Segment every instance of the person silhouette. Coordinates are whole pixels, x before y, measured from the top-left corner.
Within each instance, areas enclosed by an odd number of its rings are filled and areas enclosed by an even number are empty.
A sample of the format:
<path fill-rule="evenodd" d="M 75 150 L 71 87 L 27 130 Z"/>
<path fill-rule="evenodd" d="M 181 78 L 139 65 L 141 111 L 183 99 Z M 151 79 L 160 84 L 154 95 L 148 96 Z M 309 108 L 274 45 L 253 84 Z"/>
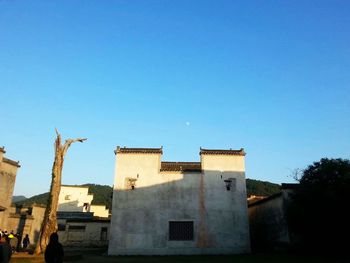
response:
<path fill-rule="evenodd" d="M 58 234 L 55 232 L 50 235 L 50 239 L 49 243 L 46 248 L 45 253 L 45 262 L 48 263 L 62 263 L 63 261 L 64 253 L 62 245 L 59 242 Z"/>
<path fill-rule="evenodd" d="M 22 242 L 23 246 L 23 249 L 26 249 L 30 243 L 29 235 L 27 233 L 26 236 L 24 238 Z"/>
<path fill-rule="evenodd" d="M 6 235 L 6 237 L 1 239 L 0 242 L 0 262 L 3 263 L 9 263 L 11 258 L 12 253 L 12 249 L 9 243 L 9 239 Z"/>

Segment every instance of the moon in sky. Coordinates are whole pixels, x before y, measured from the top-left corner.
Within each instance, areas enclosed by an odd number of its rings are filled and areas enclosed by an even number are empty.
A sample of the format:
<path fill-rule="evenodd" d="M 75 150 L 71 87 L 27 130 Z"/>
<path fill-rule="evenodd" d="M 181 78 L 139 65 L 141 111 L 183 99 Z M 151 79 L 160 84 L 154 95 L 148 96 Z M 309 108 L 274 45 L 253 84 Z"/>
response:
<path fill-rule="evenodd" d="M 186 126 L 190 126 L 190 122 L 188 120 L 186 123 Z"/>

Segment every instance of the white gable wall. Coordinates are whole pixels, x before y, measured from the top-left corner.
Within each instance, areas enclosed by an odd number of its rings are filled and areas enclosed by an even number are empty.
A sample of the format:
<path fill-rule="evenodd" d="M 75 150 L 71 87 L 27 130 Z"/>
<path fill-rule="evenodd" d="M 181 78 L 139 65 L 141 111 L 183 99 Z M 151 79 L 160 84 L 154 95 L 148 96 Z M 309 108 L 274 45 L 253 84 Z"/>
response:
<path fill-rule="evenodd" d="M 221 254 L 244 253 L 250 252 L 245 180 L 244 156 L 230 155 L 201 155 L 202 172 L 160 172 L 161 160 L 161 154 L 149 153 L 116 153 L 116 172 L 114 185 L 112 217 L 111 222 L 111 232 L 108 254 L 113 255 L 147 255 L 196 254 Z M 169 221 L 192 221 L 194 228 L 193 240 L 179 241 L 169 240 Z M 235 183 L 231 190 L 227 192 L 224 180 L 225 178 L 232 178 Z M 125 182 L 126 178 L 136 178 L 135 189 L 131 190 Z"/>
<path fill-rule="evenodd" d="M 62 184 L 60 192 L 59 199 L 58 211 L 73 212 L 85 212 L 89 211 L 89 208 L 93 199 L 93 195 L 89 195 L 88 192 L 88 187 L 69 186 L 63 185 Z M 84 204 L 88 204 L 88 206 L 84 208 Z"/>

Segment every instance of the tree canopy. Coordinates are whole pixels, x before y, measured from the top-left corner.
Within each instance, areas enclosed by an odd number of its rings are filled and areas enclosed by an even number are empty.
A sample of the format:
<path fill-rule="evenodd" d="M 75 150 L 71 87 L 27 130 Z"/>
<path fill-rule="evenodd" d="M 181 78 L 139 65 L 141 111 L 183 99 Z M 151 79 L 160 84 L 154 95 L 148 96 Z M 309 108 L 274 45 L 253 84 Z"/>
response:
<path fill-rule="evenodd" d="M 300 181 L 300 185 L 296 190 L 293 197 L 293 201 L 290 206 L 288 216 L 292 230 L 299 238 L 303 247 L 308 250 L 313 249 L 319 251 L 340 252 L 344 252 L 348 243 L 348 238 L 350 235 L 350 217 L 347 209 L 349 205 L 350 198 L 350 161 L 343 159 L 322 159 L 318 162 L 315 162 L 304 170 Z"/>

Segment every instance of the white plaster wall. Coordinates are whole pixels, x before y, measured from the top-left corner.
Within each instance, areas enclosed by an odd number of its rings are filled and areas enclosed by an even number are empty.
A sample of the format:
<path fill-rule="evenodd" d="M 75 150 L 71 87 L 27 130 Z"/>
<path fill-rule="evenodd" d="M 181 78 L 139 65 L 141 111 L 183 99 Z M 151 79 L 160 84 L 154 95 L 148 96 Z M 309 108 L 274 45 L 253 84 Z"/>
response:
<path fill-rule="evenodd" d="M 161 183 L 160 179 L 158 176 L 158 172 L 160 169 L 160 154 L 117 154 L 116 156 L 118 165 L 116 165 L 116 174 L 120 175 L 117 179 L 116 176 L 114 184 L 115 189 L 121 190 L 125 189 L 125 178 L 133 178 L 137 179 L 136 187 L 146 187 L 154 185 Z"/>
<path fill-rule="evenodd" d="M 108 209 L 103 205 L 91 205 L 90 208 L 90 212 L 93 212 L 94 214 L 94 216 L 103 217 L 108 218 L 109 214 L 109 209 Z"/>
<path fill-rule="evenodd" d="M 174 172 L 160 172 L 161 154 L 135 154 L 117 153 L 116 158 L 116 172 L 114 185 L 113 204 L 111 224 L 111 231 L 108 254 L 113 255 L 135 255 L 139 254 L 148 255 L 193 254 L 221 254 L 246 253 L 250 251 L 246 198 L 244 156 L 209 155 L 201 156 L 203 172 L 186 173 Z M 168 232 L 168 223 L 172 221 L 190 220 L 194 222 L 194 241 L 169 241 Z M 125 187 L 125 177 L 137 179 L 135 189 L 131 190 Z M 236 183 L 233 189 L 227 192 L 224 182 L 224 178 L 234 178 Z"/>
<path fill-rule="evenodd" d="M 84 203 L 88 203 L 89 205 L 90 206 L 93 199 L 93 195 L 89 195 L 88 192 L 88 187 L 65 186 L 64 186 L 61 186 L 60 194 L 59 196 L 59 200 L 58 211 L 75 211 L 86 212 L 85 208 L 83 207 Z M 66 200 L 66 196 L 70 196 L 69 200 Z"/>
<path fill-rule="evenodd" d="M 204 219 L 207 230 L 209 243 L 213 243 L 217 247 L 229 247 L 240 253 L 250 253 L 249 225 L 247 204 L 246 199 L 246 191 L 245 168 L 244 156 L 236 155 L 212 155 L 206 154 L 201 156 L 201 160 L 203 172 L 204 197 L 205 215 Z M 231 179 L 232 181 L 231 189 L 227 190 L 224 180 Z"/>

